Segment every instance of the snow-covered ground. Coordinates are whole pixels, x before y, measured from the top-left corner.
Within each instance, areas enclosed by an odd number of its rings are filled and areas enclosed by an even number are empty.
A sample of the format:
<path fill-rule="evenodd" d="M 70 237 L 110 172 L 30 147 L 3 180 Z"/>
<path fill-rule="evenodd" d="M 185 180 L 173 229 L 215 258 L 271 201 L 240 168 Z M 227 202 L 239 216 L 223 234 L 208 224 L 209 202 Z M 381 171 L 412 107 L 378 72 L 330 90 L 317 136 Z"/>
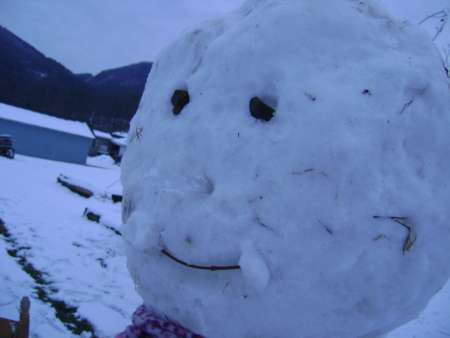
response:
<path fill-rule="evenodd" d="M 93 333 L 87 332 L 78 335 L 77 327 L 82 327 L 82 319 L 86 319 L 93 326 L 96 336 L 101 337 L 112 335 L 121 331 L 130 323 L 130 316 L 141 301 L 135 290 L 135 286 L 127 271 L 121 237 L 101 224 L 104 218 L 113 226 L 120 224 L 120 203 L 114 204 L 104 196 L 114 188 L 120 173 L 118 166 L 107 169 L 56 162 L 18 155 L 12 160 L 0 156 L 0 216 L 10 237 L 5 237 L 4 229 L 0 238 L 0 317 L 18 319 L 18 308 L 22 296 L 31 296 L 31 337 L 72 337 L 76 336 L 91 337 Z M 411 337 L 450 337 L 450 282 L 432 299 L 429 305 L 419 318 L 389 334 L 388 338 Z M 88 183 L 97 194 L 88 199 L 75 194 L 55 181 L 60 174 Z M 74 317 L 79 319 L 71 332 L 57 317 L 54 306 L 61 300 L 69 307 L 76 310 Z M 103 213 L 100 224 L 88 220 L 82 215 L 86 207 L 95 208 Z M 28 271 L 34 278 L 23 271 L 20 257 L 28 263 Z M 46 303 L 39 299 L 38 289 L 45 290 L 45 295 Z M 35 281 L 40 277 L 47 282 L 41 285 Z M 88 161 L 95 166 L 95 159 Z M 36 274 L 37 270 L 43 275 Z"/>
<path fill-rule="evenodd" d="M 111 156 L 107 155 L 97 155 L 99 156 L 92 157 L 88 157 L 87 161 L 87 165 L 98 167 L 113 169 L 119 169 L 121 164 L 117 164 L 113 163 L 116 162 L 114 160 Z"/>
<path fill-rule="evenodd" d="M 134 284 L 127 271 L 121 237 L 103 225 L 105 221 L 110 227 L 118 227 L 120 223 L 120 203 L 114 204 L 106 197 L 118 191 L 120 167 L 108 169 L 70 164 L 16 155 L 15 159 L 0 158 L 0 218 L 4 223 L 0 238 L 0 317 L 17 319 L 20 300 L 23 296 L 31 296 L 31 337 L 71 337 L 87 326 L 83 319 L 87 320 L 95 330 L 95 335 L 100 337 L 114 334 L 124 329 L 130 322 L 130 316 L 141 301 L 135 290 Z M 95 193 L 90 199 L 79 196 L 57 182 L 57 177 L 61 174 L 87 187 Z M 54 307 L 65 306 L 68 312 L 74 312 L 71 320 L 76 322 L 71 332 L 57 317 Z M 99 223 L 91 222 L 83 215 L 85 208 L 103 213 Z M 22 271 L 23 265 L 34 278 Z M 87 332 L 81 335 L 90 337 L 91 333 Z"/>

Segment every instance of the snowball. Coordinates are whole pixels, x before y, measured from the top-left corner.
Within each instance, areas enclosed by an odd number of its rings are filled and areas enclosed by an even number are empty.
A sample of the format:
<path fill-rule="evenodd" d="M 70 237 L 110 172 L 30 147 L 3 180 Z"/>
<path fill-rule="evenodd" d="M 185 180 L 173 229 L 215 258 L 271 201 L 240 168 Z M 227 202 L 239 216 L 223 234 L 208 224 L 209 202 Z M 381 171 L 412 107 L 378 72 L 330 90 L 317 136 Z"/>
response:
<path fill-rule="evenodd" d="M 450 274 L 449 166 L 450 142 L 450 85 L 440 56 L 427 33 L 409 23 L 395 20 L 374 1 L 334 0 L 246 0 L 240 8 L 221 18 L 204 22 L 184 34 L 160 53 L 152 68 L 139 109 L 131 123 L 121 176 L 124 192 L 122 232 L 126 243 L 128 267 L 146 306 L 191 330 L 208 337 L 376 337 L 417 317 L 432 296 L 444 285 Z M 238 266 L 242 269 L 216 269 Z"/>

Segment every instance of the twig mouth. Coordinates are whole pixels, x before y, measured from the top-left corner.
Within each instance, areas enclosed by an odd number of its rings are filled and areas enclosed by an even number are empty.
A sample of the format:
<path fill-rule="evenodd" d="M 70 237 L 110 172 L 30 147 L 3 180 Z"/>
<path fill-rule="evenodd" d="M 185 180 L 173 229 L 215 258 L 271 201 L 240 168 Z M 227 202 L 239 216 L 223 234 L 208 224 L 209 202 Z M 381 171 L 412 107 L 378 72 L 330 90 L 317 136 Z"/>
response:
<path fill-rule="evenodd" d="M 164 249 L 160 251 L 168 257 L 174 261 L 184 266 L 195 269 L 204 270 L 214 271 L 227 270 L 234 270 L 241 269 L 239 265 L 229 266 L 210 266 L 208 267 L 188 264 L 175 257 L 169 253 Z"/>

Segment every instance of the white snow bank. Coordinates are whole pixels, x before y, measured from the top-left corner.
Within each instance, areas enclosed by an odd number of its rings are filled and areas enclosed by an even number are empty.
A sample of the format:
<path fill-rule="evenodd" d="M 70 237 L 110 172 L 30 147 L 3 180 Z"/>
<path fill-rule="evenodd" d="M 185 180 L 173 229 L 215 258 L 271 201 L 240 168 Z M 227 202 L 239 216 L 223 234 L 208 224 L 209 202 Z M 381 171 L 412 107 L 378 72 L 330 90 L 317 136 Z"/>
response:
<path fill-rule="evenodd" d="M 127 150 L 121 166 L 124 197 L 122 232 L 127 243 L 128 267 L 145 302 L 182 325 L 207 337 L 285 336 L 340 337 L 372 337 L 388 332 L 416 317 L 450 276 L 450 222 L 448 212 L 450 165 L 449 83 L 439 53 L 426 32 L 406 22 L 395 20 L 373 1 L 333 0 L 248 0 L 237 10 L 221 19 L 203 22 L 162 51 L 152 69 L 139 110 L 131 123 Z M 242 264 L 241 271 L 198 271 L 178 264 L 160 253 L 162 249 L 190 265 L 223 266 Z M 276 111 L 268 123 L 252 116 L 249 103 L 256 96 Z M 172 113 L 175 90 L 187 91 L 190 99 L 177 116 Z M 253 248 L 240 247 L 249 241 L 253 243 Z"/>

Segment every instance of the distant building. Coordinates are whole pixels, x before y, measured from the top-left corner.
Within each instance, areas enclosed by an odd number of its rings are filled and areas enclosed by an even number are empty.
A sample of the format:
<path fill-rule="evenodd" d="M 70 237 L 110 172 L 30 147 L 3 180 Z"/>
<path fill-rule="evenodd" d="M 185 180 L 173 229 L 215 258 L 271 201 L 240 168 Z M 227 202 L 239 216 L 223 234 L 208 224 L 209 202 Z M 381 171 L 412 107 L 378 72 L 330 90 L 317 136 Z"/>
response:
<path fill-rule="evenodd" d="M 112 144 L 111 150 L 110 154 L 114 159 L 116 163 L 120 163 L 125 152 L 127 148 L 126 139 L 126 138 L 119 137 L 121 138 L 115 137 L 111 140 Z"/>
<path fill-rule="evenodd" d="M 89 156 L 93 156 L 102 155 L 104 154 L 109 155 L 112 149 L 112 145 L 111 140 L 114 138 L 108 133 L 96 130 L 93 130 L 93 135 L 94 133 L 95 138 L 92 143 L 92 145 L 89 151 Z"/>
<path fill-rule="evenodd" d="M 65 162 L 80 164 L 86 164 L 88 153 L 94 139 L 94 136 L 86 123 L 66 120 L 34 112 L 0 103 L 0 134 L 8 134 L 14 137 L 14 147 L 17 153 L 29 156 Z"/>

